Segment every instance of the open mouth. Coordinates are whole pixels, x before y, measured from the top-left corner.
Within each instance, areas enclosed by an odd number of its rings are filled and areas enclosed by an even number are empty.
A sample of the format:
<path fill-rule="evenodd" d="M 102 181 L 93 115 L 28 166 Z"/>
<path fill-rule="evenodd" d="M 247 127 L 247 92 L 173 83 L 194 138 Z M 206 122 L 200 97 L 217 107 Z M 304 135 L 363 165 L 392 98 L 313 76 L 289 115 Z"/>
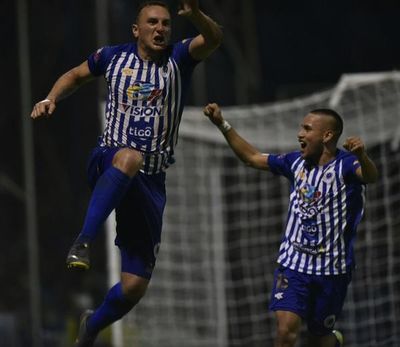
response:
<path fill-rule="evenodd" d="M 301 149 L 304 149 L 306 146 L 306 142 L 305 142 L 301 140 L 299 140 L 299 142 Z"/>
<path fill-rule="evenodd" d="M 163 45 L 165 44 L 165 40 L 163 36 L 161 35 L 157 35 L 153 38 L 155 39 L 153 40 L 155 45 Z"/>

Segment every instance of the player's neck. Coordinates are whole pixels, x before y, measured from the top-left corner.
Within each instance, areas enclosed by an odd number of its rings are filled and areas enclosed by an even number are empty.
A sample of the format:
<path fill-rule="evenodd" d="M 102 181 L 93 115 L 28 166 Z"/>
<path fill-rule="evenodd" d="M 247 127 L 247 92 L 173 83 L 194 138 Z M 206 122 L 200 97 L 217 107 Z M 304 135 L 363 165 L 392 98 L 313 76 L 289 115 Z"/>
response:
<path fill-rule="evenodd" d="M 330 149 L 326 147 L 322 148 L 322 152 L 314 154 L 313 156 L 309 156 L 306 160 L 307 164 L 310 168 L 313 167 L 322 167 L 329 163 L 330 162 L 335 159 L 338 152 L 338 150 L 336 147 Z"/>
<path fill-rule="evenodd" d="M 140 58 L 145 61 L 152 61 L 157 62 L 161 60 L 162 56 L 162 52 L 156 52 L 152 50 L 147 49 L 139 44 L 137 46 L 137 52 Z"/>
<path fill-rule="evenodd" d="M 330 162 L 336 157 L 338 150 L 336 147 L 330 149 L 326 148 L 325 147 L 317 162 L 318 167 L 319 166 L 323 166 Z"/>

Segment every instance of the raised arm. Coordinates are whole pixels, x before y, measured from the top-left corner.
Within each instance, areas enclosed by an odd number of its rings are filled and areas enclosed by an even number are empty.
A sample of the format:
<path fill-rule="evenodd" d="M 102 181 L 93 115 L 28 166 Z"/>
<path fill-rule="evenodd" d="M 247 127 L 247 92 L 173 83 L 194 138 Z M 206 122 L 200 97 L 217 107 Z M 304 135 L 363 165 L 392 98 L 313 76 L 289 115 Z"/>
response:
<path fill-rule="evenodd" d="M 45 99 L 35 104 L 31 113 L 31 117 L 33 119 L 45 116 L 47 117 L 51 115 L 54 111 L 56 107 L 56 103 L 74 92 L 81 86 L 94 78 L 89 69 L 87 60 L 80 65 L 75 67 L 67 72 L 57 79 L 51 90 L 48 95 Z"/>
<path fill-rule="evenodd" d="M 181 0 L 182 7 L 178 14 L 188 18 L 196 28 L 200 34 L 193 39 L 189 47 L 189 51 L 192 57 L 197 60 L 203 60 L 209 56 L 213 51 L 219 47 L 222 41 L 223 34 L 220 26 L 209 17 L 202 12 L 199 8 L 198 0 Z"/>
<path fill-rule="evenodd" d="M 365 183 L 373 183 L 377 181 L 378 177 L 378 172 L 376 167 L 373 161 L 369 157 L 366 152 L 364 144 L 359 137 L 350 137 L 345 140 L 343 147 L 355 155 L 358 159 L 360 166 L 356 171 L 357 176 Z"/>
<path fill-rule="evenodd" d="M 207 105 L 204 109 L 204 115 L 208 117 L 214 125 L 216 125 L 220 129 L 229 145 L 240 160 L 242 160 L 245 164 L 257 169 L 265 170 L 269 170 L 268 163 L 268 154 L 262 153 L 250 144 L 235 131 L 232 127 L 223 117 L 221 111 L 219 107 L 216 103 L 212 103 Z"/>

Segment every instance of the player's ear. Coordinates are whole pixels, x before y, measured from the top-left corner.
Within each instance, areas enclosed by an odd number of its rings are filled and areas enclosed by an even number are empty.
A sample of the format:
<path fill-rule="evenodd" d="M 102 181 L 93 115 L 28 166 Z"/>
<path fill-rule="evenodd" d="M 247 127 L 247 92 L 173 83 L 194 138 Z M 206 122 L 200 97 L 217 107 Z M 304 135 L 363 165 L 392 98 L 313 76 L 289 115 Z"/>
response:
<path fill-rule="evenodd" d="M 334 136 L 334 132 L 332 130 L 328 130 L 326 131 L 325 132 L 323 138 L 323 143 L 325 144 L 332 140 Z"/>
<path fill-rule="evenodd" d="M 137 24 L 132 24 L 132 32 L 135 39 L 139 38 L 138 37 L 138 28 Z"/>

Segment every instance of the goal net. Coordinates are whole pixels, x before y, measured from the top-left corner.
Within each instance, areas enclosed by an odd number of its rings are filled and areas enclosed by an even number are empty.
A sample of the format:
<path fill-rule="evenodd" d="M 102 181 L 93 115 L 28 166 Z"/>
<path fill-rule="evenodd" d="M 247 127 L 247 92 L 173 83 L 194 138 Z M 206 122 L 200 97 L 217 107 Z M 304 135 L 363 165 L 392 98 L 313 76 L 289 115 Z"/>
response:
<path fill-rule="evenodd" d="M 235 157 L 216 128 L 203 116 L 201 108 L 186 108 L 180 130 L 179 144 L 176 149 L 176 162 L 167 172 L 167 206 L 165 214 L 161 248 L 153 278 L 146 295 L 134 310 L 122 320 L 122 346 L 127 347 L 247 347 L 272 346 L 275 329 L 274 317 L 268 310 L 273 275 L 288 204 L 288 185 L 286 180 L 247 167 Z M 396 72 L 384 73 L 345 75 L 335 88 L 291 101 L 262 105 L 227 107 L 223 109 L 225 118 L 248 140 L 263 152 L 280 153 L 298 149 L 297 134 L 301 118 L 314 108 L 329 107 L 336 109 L 344 118 L 345 128 L 342 141 L 349 135 L 359 135 L 364 139 L 370 155 L 377 165 L 380 173 L 379 182 L 368 187 L 366 212 L 358 231 L 356 246 L 357 269 L 354 274 L 342 315 L 336 327 L 344 333 L 347 347 L 400 347 L 400 91 L 400 74 Z"/>

